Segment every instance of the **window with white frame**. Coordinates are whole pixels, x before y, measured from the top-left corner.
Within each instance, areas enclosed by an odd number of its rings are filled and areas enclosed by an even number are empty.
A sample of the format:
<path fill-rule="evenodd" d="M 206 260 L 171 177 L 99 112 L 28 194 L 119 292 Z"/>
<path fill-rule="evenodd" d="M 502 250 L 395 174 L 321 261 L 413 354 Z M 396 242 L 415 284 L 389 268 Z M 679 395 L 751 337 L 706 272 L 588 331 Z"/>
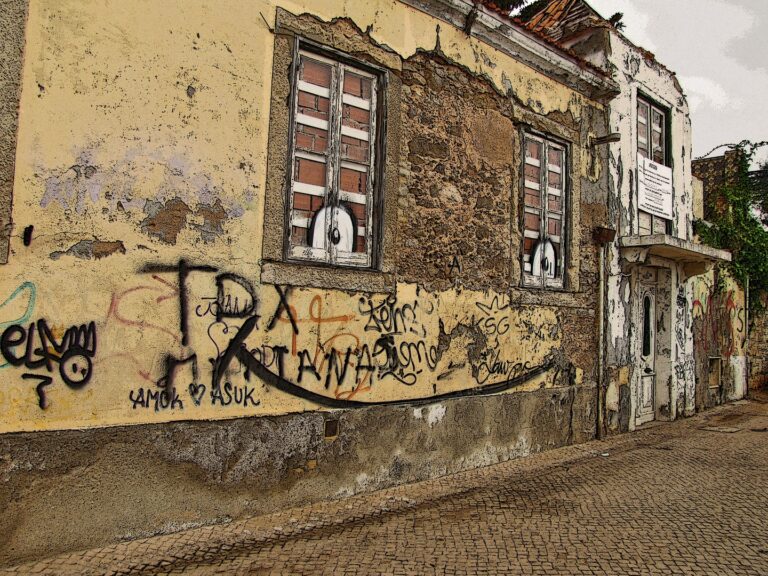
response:
<path fill-rule="evenodd" d="M 655 105 L 642 97 L 637 98 L 637 147 L 638 155 L 649 159 L 658 164 L 667 166 L 667 114 L 665 110 Z M 664 218 L 639 210 L 639 234 L 663 234 L 668 232 L 668 221 Z"/>
<path fill-rule="evenodd" d="M 371 267 L 373 263 L 374 219 L 374 193 L 376 161 L 376 133 L 378 76 L 362 68 L 305 50 L 299 50 L 294 87 L 292 170 L 290 184 L 288 248 L 288 258 L 340 265 Z"/>
<path fill-rule="evenodd" d="M 566 146 L 544 137 L 532 134 L 525 134 L 524 140 L 523 215 L 523 285 L 531 286 L 563 287 L 565 257 L 564 253 L 566 222 Z"/>

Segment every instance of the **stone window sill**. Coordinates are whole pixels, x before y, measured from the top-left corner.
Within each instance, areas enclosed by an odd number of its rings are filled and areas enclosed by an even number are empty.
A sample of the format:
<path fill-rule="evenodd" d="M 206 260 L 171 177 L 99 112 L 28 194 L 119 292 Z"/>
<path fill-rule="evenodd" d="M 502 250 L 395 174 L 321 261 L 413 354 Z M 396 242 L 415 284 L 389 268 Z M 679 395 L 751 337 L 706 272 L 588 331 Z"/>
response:
<path fill-rule="evenodd" d="M 394 275 L 378 271 L 307 263 L 264 261 L 262 265 L 261 278 L 261 283 L 305 287 L 334 289 L 374 293 L 394 293 L 396 288 Z"/>

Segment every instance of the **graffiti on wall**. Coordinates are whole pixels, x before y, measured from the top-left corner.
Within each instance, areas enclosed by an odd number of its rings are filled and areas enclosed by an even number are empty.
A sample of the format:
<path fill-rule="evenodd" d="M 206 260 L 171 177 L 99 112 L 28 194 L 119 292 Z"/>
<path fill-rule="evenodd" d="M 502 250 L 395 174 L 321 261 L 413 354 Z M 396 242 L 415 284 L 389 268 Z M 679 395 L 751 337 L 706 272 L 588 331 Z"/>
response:
<path fill-rule="evenodd" d="M 697 357 L 720 356 L 727 359 L 734 355 L 741 355 L 746 338 L 746 312 L 734 282 L 726 278 L 720 278 L 713 274 L 697 277 L 693 284 L 693 293 L 692 310 L 694 341 Z"/>
<path fill-rule="evenodd" d="M 173 265 L 145 265 L 133 282 L 111 291 L 103 319 L 67 326 L 46 317 L 31 321 L 36 293 L 32 283 L 21 284 L 5 302 L 26 298 L 2 325 L 0 352 L 6 367 L 17 369 L 20 381 L 34 381 L 40 409 L 52 408 L 45 389 L 58 381 L 74 392 L 93 387 L 95 372 L 112 371 L 108 386 L 114 390 L 117 371 L 124 405 L 132 414 L 222 410 L 246 413 L 274 411 L 275 391 L 298 402 L 329 408 L 348 408 L 391 403 L 427 401 L 502 392 L 528 385 L 550 385 L 572 370 L 559 353 L 555 311 L 542 312 L 529 307 L 514 307 L 505 296 L 458 291 L 434 294 L 413 286 L 400 287 L 395 294 L 359 295 L 303 289 L 285 285 L 256 285 L 245 277 L 205 265 L 193 265 L 183 260 Z"/>

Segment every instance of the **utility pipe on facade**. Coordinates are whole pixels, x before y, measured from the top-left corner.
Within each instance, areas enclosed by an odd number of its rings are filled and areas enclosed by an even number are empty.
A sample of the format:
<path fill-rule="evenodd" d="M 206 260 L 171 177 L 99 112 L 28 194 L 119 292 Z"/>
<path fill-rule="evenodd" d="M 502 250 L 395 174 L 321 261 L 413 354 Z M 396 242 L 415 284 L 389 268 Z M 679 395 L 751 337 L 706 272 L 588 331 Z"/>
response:
<path fill-rule="evenodd" d="M 606 344 L 605 340 L 606 310 L 605 300 L 606 296 L 606 254 L 608 247 L 615 237 L 615 230 L 610 228 L 598 227 L 594 231 L 594 239 L 599 245 L 599 276 L 598 299 L 598 337 L 599 341 L 598 350 L 598 366 L 597 375 L 598 385 L 596 405 L 597 409 L 596 428 L 596 438 L 600 440 L 603 436 L 604 420 L 603 399 L 605 391 L 605 354 Z"/>
<path fill-rule="evenodd" d="M 750 289 L 750 279 L 748 275 L 746 278 L 745 295 L 746 334 L 745 339 L 743 353 L 746 359 L 746 380 L 745 385 L 744 398 L 748 398 L 749 396 L 751 376 L 751 356 L 749 351 L 750 337 Z"/>
<path fill-rule="evenodd" d="M 596 439 L 603 439 L 604 419 L 603 401 L 605 390 L 605 351 L 606 347 L 605 338 L 605 330 L 606 320 L 605 316 L 606 282 L 605 268 L 607 245 L 613 241 L 616 233 L 615 229 L 603 227 L 596 227 L 593 233 L 594 240 L 599 246 L 599 276 L 598 299 L 598 359 L 596 405 Z M 599 138 L 591 138 L 589 144 L 594 160 L 595 148 L 602 145 L 619 142 L 621 137 L 619 133 L 611 133 Z M 608 200 L 606 197 L 606 205 Z"/>

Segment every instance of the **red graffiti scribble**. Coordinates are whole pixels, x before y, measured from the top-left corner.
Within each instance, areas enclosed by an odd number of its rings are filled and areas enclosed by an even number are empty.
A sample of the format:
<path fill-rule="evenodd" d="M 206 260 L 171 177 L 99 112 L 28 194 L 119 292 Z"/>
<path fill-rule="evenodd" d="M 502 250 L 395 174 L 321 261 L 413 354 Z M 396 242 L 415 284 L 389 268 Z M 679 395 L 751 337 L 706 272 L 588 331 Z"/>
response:
<path fill-rule="evenodd" d="M 345 323 L 354 319 L 356 315 L 323 316 L 323 305 L 321 295 L 316 295 L 312 299 L 308 308 L 308 318 L 302 318 L 298 315 L 294 306 L 289 304 L 290 313 L 298 324 L 313 324 L 318 326 L 317 334 L 318 342 L 318 347 L 320 347 L 320 326 L 325 324 L 334 323 Z M 297 346 L 297 334 L 293 331 L 292 338 L 291 355 L 295 357 L 298 353 Z M 290 323 L 290 318 L 282 316 L 277 320 L 282 323 Z"/>
<path fill-rule="evenodd" d="M 695 317 L 698 310 L 699 316 L 694 319 L 694 340 L 697 350 L 697 355 L 703 359 L 714 353 L 728 360 L 734 355 L 737 349 L 737 336 L 744 333 L 743 308 L 738 305 L 734 297 L 735 291 L 731 289 L 724 293 L 718 292 L 710 286 L 709 294 L 705 296 L 706 306 L 698 299 L 694 300 L 692 306 Z M 739 339 L 743 342 L 744 336 Z"/>
<path fill-rule="evenodd" d="M 118 294 L 113 293 L 107 315 L 107 322 L 111 317 L 120 323 L 129 326 L 157 330 L 168 335 L 179 344 L 181 340 L 177 333 L 165 327 L 142 320 L 134 320 L 127 318 L 121 313 L 120 308 L 125 298 L 130 295 L 145 291 L 158 291 L 163 293 L 155 299 L 156 304 L 178 296 L 178 288 L 170 283 L 153 274 L 152 278 L 164 285 L 172 291 L 171 293 L 166 292 L 164 287 L 143 285 L 128 289 Z"/>

